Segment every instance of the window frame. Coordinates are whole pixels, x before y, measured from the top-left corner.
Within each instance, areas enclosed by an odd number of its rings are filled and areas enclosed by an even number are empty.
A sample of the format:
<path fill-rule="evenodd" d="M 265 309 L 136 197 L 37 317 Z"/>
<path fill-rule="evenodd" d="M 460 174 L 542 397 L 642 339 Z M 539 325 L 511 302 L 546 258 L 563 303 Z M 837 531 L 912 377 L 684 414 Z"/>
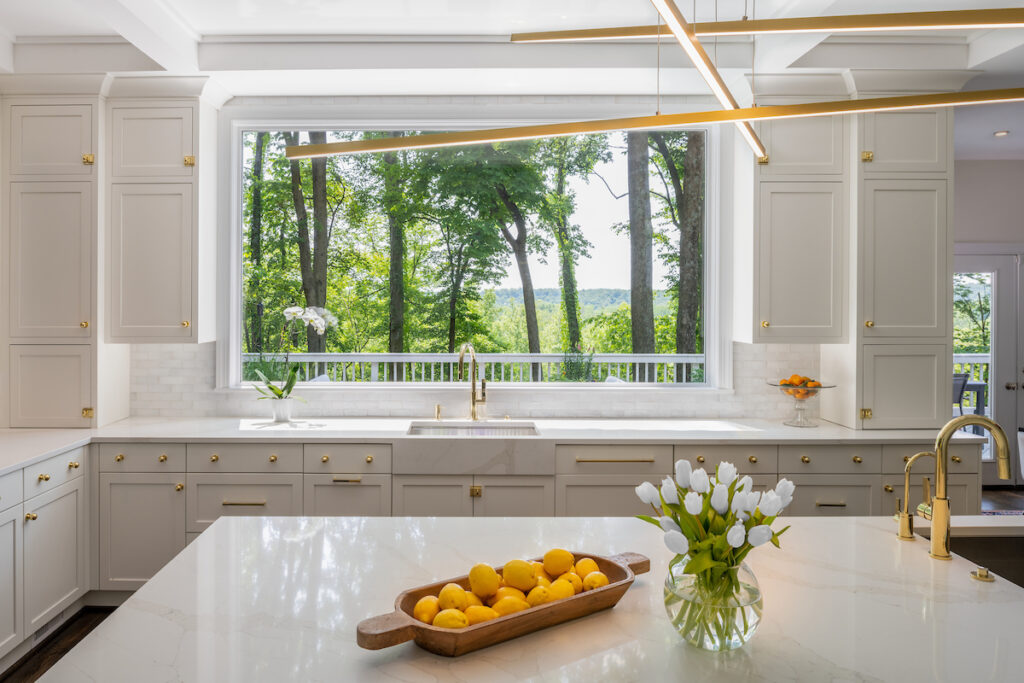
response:
<path fill-rule="evenodd" d="M 367 130 L 424 129 L 467 130 L 532 124 L 539 120 L 477 117 L 471 118 L 402 117 L 391 119 L 348 118 L 342 115 L 292 118 L 265 115 L 249 118 L 240 111 L 232 117 L 234 107 L 227 107 L 221 111 L 218 131 L 222 141 L 219 186 L 228 189 L 228 193 L 218 192 L 228 200 L 219 208 L 220 226 L 218 233 L 218 333 L 215 365 L 216 389 L 222 391 L 249 391 L 252 383 L 241 380 L 241 341 L 243 276 L 241 267 L 243 202 L 242 136 L 245 132 L 292 130 Z M 731 302 L 723 294 L 728 259 L 723 250 L 721 215 L 722 188 L 724 184 L 722 131 L 720 125 L 694 126 L 693 130 L 705 130 L 707 144 L 705 157 L 706 169 L 704 255 L 704 382 L 691 384 L 657 383 L 589 384 L 585 383 L 527 382 L 491 384 L 492 391 L 556 392 L 582 389 L 627 392 L 732 392 Z M 302 382 L 297 386 L 310 398 L 341 392 L 405 389 L 433 393 L 465 391 L 462 382 Z"/>

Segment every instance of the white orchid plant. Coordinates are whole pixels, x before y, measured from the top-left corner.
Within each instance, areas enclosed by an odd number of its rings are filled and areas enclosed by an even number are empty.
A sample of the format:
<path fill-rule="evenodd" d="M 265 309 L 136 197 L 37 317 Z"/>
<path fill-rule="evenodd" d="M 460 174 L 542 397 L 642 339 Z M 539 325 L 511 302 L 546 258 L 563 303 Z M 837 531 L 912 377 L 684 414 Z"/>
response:
<path fill-rule="evenodd" d="M 286 308 L 283 312 L 285 323 L 282 327 L 281 335 L 282 343 L 287 332 L 293 328 L 312 328 L 318 335 L 323 336 L 328 328 L 337 324 L 337 318 L 330 312 L 322 308 L 293 306 Z M 285 379 L 280 386 L 271 381 L 261 370 L 255 368 L 255 372 L 262 382 L 264 386 L 254 385 L 256 389 L 261 395 L 260 399 L 288 399 L 297 382 L 301 365 L 297 363 L 290 366 Z M 285 357 L 285 367 L 288 367 L 289 354 L 286 350 Z"/>
<path fill-rule="evenodd" d="M 739 477 L 736 466 L 727 462 L 720 463 L 715 474 L 709 475 L 704 469 L 692 470 L 689 461 L 681 460 L 675 463 L 675 479 L 666 476 L 659 488 L 647 481 L 635 488 L 638 497 L 654 509 L 655 516 L 637 515 L 641 519 L 663 530 L 665 544 L 675 555 L 669 566 L 670 570 L 685 560 L 684 573 L 696 575 L 709 588 L 718 584 L 723 580 L 735 582 L 735 573 L 727 570 L 739 566 L 752 549 L 769 542 L 779 548 L 779 538 L 789 527 L 774 532 L 771 526 L 781 512 L 792 501 L 795 485 L 788 479 L 780 480 L 773 491 L 754 492 L 751 476 Z"/>

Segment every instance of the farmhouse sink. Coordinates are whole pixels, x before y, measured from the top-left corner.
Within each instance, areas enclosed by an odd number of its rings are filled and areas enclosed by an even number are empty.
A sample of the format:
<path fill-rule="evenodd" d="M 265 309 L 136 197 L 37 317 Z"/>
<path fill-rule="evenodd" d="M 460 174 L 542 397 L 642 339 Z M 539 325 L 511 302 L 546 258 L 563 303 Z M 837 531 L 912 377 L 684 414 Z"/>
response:
<path fill-rule="evenodd" d="M 498 421 L 470 421 L 412 421 L 407 433 L 412 436 L 452 436 L 475 437 L 494 437 L 537 436 L 538 432 L 534 423 L 530 422 L 502 420 Z"/>

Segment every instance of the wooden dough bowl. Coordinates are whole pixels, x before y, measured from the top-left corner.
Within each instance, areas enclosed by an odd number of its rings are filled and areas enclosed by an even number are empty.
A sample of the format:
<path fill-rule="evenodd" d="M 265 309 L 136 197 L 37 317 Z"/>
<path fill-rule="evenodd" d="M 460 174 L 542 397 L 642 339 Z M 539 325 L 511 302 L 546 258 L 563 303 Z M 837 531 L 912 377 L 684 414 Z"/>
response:
<path fill-rule="evenodd" d="M 650 571 L 650 559 L 637 553 L 623 553 L 607 558 L 589 553 L 573 551 L 573 555 L 578 558 L 590 557 L 596 561 L 599 568 L 609 579 L 609 585 L 461 629 L 440 628 L 416 620 L 412 615 L 414 606 L 422 596 L 437 595 L 444 585 L 453 582 L 469 588 L 468 575 L 450 579 L 404 591 L 396 599 L 394 612 L 365 619 L 357 625 L 357 644 L 365 649 L 376 650 L 413 640 L 422 648 L 439 655 L 458 656 L 526 634 L 613 607 L 621 598 L 634 580 L 635 575 Z"/>

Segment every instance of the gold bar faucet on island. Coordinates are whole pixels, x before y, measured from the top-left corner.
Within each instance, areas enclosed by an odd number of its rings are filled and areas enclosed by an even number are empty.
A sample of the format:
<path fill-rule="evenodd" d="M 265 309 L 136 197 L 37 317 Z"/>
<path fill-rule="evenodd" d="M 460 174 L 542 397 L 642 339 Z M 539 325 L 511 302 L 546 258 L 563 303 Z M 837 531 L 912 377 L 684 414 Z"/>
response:
<path fill-rule="evenodd" d="M 908 460 L 905 467 L 904 500 L 900 509 L 898 537 L 904 540 L 913 540 L 913 515 L 910 511 L 909 498 L 909 482 L 912 465 L 921 457 L 930 456 L 935 457 L 936 469 L 935 496 L 918 506 L 917 513 L 931 521 L 930 556 L 937 559 L 950 560 L 950 529 L 951 525 L 947 486 L 950 442 L 954 434 L 963 427 L 973 425 L 984 427 L 991 433 L 995 448 L 999 479 L 1010 479 L 1009 442 L 1002 428 L 989 418 L 979 415 L 962 415 L 950 421 L 940 430 L 935 443 L 935 451 L 917 453 Z M 929 485 L 925 479 L 925 489 Z"/>
<path fill-rule="evenodd" d="M 471 387 L 470 410 L 470 419 L 474 421 L 479 420 L 478 407 L 486 404 L 486 379 L 481 377 L 481 384 L 479 396 L 476 389 L 477 366 L 478 365 L 475 353 L 475 349 L 471 343 L 467 342 L 460 347 L 458 366 L 459 370 L 459 380 L 464 379 L 464 360 L 467 350 L 470 355 L 470 377 Z"/>

